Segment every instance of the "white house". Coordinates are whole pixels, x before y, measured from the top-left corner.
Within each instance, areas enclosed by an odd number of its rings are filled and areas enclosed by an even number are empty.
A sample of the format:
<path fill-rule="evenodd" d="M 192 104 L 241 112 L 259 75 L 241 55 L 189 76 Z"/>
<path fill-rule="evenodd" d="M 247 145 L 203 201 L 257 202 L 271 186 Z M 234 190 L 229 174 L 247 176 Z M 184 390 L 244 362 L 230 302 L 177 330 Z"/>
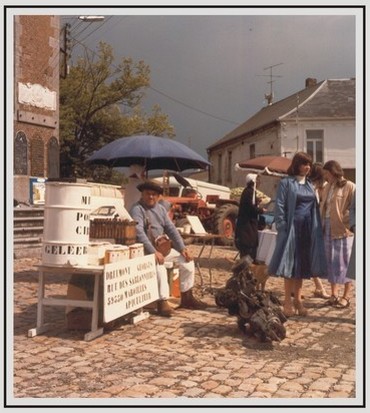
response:
<path fill-rule="evenodd" d="M 270 103 L 241 125 L 207 148 L 209 159 L 212 165 L 210 172 L 210 182 L 225 185 L 231 187 L 244 186 L 245 180 L 245 172 L 238 172 L 234 170 L 235 163 L 263 155 L 277 155 L 292 158 L 295 152 L 304 151 L 311 154 L 315 162 L 324 162 L 333 159 L 339 162 L 348 178 L 355 182 L 355 122 L 355 89 L 356 83 L 354 78 L 326 80 L 317 83 L 316 79 L 308 78 L 304 89 L 286 98 L 274 103 Z"/>

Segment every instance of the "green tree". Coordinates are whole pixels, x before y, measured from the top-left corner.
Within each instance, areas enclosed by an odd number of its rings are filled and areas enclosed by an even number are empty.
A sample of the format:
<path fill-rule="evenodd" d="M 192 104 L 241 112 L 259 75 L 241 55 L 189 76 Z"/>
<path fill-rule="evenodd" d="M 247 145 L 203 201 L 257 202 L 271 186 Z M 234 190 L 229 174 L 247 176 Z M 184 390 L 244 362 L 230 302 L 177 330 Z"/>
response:
<path fill-rule="evenodd" d="M 144 113 L 140 105 L 144 96 L 145 88 L 150 86 L 150 69 L 142 60 L 134 64 L 133 59 L 124 57 L 118 65 L 114 65 L 114 58 L 111 46 L 101 41 L 97 53 L 86 51 L 84 58 L 80 58 L 75 65 L 71 67 L 69 75 L 60 82 L 60 133 L 61 177 L 93 177 L 102 181 L 114 183 L 117 179 L 117 174 L 107 168 L 97 168 L 93 166 L 88 166 L 84 161 L 96 150 L 108 143 L 118 138 L 135 134 L 144 133 L 171 138 L 175 136 L 174 128 L 169 122 L 168 118 L 157 105 L 152 108 L 152 112 L 148 114 Z"/>

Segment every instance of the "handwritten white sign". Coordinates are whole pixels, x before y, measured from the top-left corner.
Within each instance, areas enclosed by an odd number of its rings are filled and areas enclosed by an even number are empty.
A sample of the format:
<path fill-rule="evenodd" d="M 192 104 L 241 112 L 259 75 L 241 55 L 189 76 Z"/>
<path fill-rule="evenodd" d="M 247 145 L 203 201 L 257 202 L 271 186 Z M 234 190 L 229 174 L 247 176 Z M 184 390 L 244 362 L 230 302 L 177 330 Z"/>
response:
<path fill-rule="evenodd" d="M 153 254 L 142 257 L 112 263 L 104 265 L 104 322 L 108 322 L 140 308 L 158 299 L 158 286 L 156 273 L 155 256 Z"/>
<path fill-rule="evenodd" d="M 195 234 L 203 235 L 207 235 L 207 233 L 202 224 L 198 216 L 187 215 L 187 219 L 191 226 Z"/>

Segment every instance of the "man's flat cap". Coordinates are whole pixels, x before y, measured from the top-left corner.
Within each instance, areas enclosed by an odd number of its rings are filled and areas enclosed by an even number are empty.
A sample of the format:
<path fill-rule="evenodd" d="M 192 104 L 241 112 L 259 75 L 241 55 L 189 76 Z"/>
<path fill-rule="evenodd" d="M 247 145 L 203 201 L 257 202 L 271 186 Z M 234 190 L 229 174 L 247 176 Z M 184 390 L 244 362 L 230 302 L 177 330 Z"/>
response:
<path fill-rule="evenodd" d="M 137 184 L 137 189 L 141 192 L 144 190 L 149 190 L 157 192 L 159 194 L 163 194 L 163 190 L 161 186 L 155 182 L 151 180 L 147 180 L 142 183 L 138 185 Z"/>

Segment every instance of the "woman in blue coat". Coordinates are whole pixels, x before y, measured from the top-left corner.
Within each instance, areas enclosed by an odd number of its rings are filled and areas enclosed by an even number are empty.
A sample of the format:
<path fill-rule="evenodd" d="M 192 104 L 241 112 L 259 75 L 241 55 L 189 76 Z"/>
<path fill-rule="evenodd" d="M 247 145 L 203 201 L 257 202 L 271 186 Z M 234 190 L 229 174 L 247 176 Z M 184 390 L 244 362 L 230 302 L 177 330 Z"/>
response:
<path fill-rule="evenodd" d="M 304 152 L 297 152 L 293 158 L 288 171 L 289 176 L 281 180 L 277 192 L 274 211 L 277 234 L 275 250 L 269 265 L 269 273 L 284 277 L 284 285 L 285 295 L 283 307 L 284 314 L 289 317 L 297 313 L 304 316 L 308 313 L 302 302 L 302 291 L 303 279 L 308 279 L 314 276 L 326 277 L 326 261 L 323 235 L 320 217 L 319 207 L 314 187 L 308 178 L 312 165 L 312 158 Z M 291 296 L 295 296 L 293 302 Z"/>

